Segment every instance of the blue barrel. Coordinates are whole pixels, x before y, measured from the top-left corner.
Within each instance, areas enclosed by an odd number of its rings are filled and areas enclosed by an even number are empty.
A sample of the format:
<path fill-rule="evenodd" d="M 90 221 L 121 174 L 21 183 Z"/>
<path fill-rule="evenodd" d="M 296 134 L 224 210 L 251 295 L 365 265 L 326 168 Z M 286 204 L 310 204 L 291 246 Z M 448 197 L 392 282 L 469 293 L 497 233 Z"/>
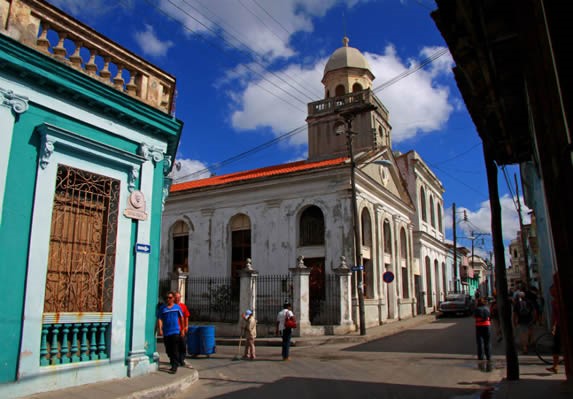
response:
<path fill-rule="evenodd" d="M 200 341 L 198 345 L 200 354 L 211 355 L 209 354 L 215 353 L 216 348 L 215 341 L 215 326 L 199 326 L 199 333 Z"/>
<path fill-rule="evenodd" d="M 200 340 L 199 331 L 199 326 L 189 326 L 187 336 L 187 350 L 188 354 L 192 355 L 196 355 L 200 353 L 199 346 Z"/>

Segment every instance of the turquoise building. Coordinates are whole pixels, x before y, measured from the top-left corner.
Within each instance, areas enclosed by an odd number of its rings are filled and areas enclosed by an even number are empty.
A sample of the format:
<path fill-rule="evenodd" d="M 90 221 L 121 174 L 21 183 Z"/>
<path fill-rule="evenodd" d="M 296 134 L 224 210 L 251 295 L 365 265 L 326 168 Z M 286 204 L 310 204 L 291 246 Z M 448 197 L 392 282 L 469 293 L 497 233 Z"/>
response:
<path fill-rule="evenodd" d="M 0 397 L 14 397 L 108 379 L 146 374 L 157 369 L 158 361 L 154 332 L 158 285 L 160 230 L 163 203 L 169 190 L 167 176 L 178 145 L 183 123 L 171 116 L 176 81 L 173 77 L 41 0 L 2 0 L 0 4 L 0 269 L 2 316 L 0 327 Z"/>

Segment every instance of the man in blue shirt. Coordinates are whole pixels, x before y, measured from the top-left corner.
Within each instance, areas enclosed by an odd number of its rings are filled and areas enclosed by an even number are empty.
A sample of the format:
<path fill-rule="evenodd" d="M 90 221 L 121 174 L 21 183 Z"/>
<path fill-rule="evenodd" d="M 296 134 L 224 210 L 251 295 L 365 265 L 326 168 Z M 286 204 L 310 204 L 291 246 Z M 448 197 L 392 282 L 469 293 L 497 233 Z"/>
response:
<path fill-rule="evenodd" d="M 179 348 L 183 339 L 184 331 L 179 327 L 184 324 L 182 310 L 175 302 L 175 295 L 173 292 L 169 292 L 166 297 L 167 304 L 162 304 L 157 311 L 158 327 L 158 335 L 163 337 L 165 348 L 172 368 L 168 371 L 173 374 L 176 373 L 180 360 Z"/>

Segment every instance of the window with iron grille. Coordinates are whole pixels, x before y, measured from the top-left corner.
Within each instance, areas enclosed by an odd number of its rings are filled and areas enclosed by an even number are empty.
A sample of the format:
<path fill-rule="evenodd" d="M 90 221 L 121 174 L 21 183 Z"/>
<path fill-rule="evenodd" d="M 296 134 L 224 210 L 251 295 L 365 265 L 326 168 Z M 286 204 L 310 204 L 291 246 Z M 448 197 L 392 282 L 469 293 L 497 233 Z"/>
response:
<path fill-rule="evenodd" d="M 51 225 L 50 243 L 44 307 L 44 312 L 111 312 L 112 308 L 120 184 L 118 180 L 59 164 L 57 173 Z"/>
<path fill-rule="evenodd" d="M 318 206 L 310 206 L 302 212 L 300 220 L 300 245 L 303 246 L 324 245 L 325 241 L 325 234 L 324 217 L 322 212 Z"/>

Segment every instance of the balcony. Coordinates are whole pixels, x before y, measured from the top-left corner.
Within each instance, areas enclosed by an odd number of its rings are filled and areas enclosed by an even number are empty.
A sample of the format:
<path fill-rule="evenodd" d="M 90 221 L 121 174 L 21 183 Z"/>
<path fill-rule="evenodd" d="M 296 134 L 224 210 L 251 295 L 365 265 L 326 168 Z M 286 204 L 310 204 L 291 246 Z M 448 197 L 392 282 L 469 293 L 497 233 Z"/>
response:
<path fill-rule="evenodd" d="M 175 78 L 115 43 L 104 36 L 45 2 L 40 0 L 0 0 L 0 32 L 23 44 L 35 49 L 93 78 L 149 105 L 165 113 L 171 113 L 174 105 Z"/>
<path fill-rule="evenodd" d="M 333 97 L 318 101 L 309 103 L 307 112 L 309 117 L 317 116 L 321 116 L 328 113 L 341 113 L 347 110 L 351 110 L 357 106 L 370 104 L 376 106 L 379 112 L 382 112 L 387 118 L 388 112 L 385 106 L 381 103 L 371 90 L 369 89 L 351 93 L 341 96 Z"/>

